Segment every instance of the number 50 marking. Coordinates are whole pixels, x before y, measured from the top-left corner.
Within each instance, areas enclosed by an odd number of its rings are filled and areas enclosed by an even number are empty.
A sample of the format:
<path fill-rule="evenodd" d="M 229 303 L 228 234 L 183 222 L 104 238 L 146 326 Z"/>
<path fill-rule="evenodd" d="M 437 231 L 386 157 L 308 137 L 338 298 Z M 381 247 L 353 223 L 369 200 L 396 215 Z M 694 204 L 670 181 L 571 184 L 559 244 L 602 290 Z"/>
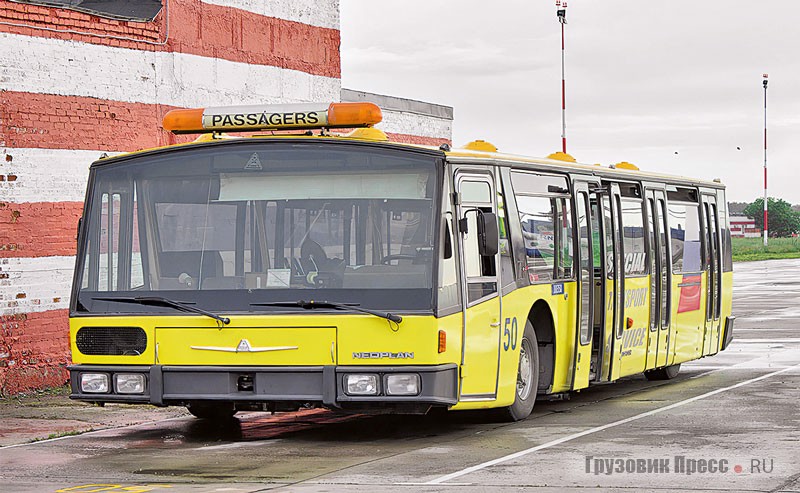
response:
<path fill-rule="evenodd" d="M 505 351 L 511 350 L 515 350 L 517 345 L 518 331 L 518 326 L 516 317 L 512 318 L 506 318 L 505 321 L 503 335 L 504 340 L 503 343 L 503 347 Z"/>

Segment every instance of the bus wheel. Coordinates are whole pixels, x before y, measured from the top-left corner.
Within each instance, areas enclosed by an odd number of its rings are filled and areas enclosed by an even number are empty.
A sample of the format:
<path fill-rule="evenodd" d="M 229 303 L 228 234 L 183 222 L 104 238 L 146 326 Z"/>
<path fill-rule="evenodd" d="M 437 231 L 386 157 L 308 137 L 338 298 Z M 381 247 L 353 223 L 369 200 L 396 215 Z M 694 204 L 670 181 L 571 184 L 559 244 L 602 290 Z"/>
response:
<path fill-rule="evenodd" d="M 213 420 L 227 420 L 232 418 L 237 412 L 234 408 L 233 404 L 228 402 L 191 402 L 186 407 L 189 412 L 197 418 Z"/>
<path fill-rule="evenodd" d="M 678 375 L 680 368 L 681 364 L 677 364 L 666 367 L 650 370 L 644 372 L 645 377 L 650 381 L 670 380 L 674 378 Z"/>
<path fill-rule="evenodd" d="M 518 421 L 527 418 L 532 411 L 537 396 L 539 373 L 539 360 L 538 345 L 534 329 L 531 322 L 527 319 L 520 347 L 520 353 L 516 387 L 515 402 L 505 409 L 507 418 L 513 421 Z"/>

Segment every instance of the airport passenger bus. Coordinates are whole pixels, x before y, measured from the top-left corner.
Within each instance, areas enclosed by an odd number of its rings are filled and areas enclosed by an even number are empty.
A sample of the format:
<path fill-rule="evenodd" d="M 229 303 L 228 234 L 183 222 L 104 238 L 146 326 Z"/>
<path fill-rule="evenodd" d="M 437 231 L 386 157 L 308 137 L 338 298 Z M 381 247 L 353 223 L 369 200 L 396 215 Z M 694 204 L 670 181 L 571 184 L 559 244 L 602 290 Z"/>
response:
<path fill-rule="evenodd" d="M 682 363 L 718 353 L 732 341 L 732 262 L 725 189 L 721 183 L 645 172 L 628 163 L 607 166 L 578 164 L 561 153 L 542 160 L 505 154 L 481 140 L 456 149 L 393 143 L 373 125 L 381 121 L 381 109 L 370 103 L 327 104 L 246 106 L 174 110 L 164 117 L 164 128 L 175 133 L 201 134 L 197 141 L 100 159 L 91 166 L 85 206 L 79 228 L 77 261 L 70 308 L 71 398 L 88 402 L 186 406 L 197 418 L 226 419 L 240 410 L 288 411 L 312 406 L 353 413 L 426 413 L 432 409 L 467 410 L 491 409 L 513 421 L 528 417 L 537 398 L 556 397 L 639 373 L 651 380 L 675 378 Z"/>

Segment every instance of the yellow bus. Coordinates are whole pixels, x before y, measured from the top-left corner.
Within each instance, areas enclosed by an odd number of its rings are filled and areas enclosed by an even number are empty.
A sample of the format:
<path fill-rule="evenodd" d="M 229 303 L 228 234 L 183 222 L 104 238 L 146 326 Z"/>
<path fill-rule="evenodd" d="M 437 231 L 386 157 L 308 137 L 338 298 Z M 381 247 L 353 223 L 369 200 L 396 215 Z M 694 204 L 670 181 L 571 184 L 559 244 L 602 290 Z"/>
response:
<path fill-rule="evenodd" d="M 113 402 L 184 406 L 200 418 L 227 418 L 239 410 L 285 411 L 314 406 L 355 413 L 424 413 L 434 408 L 456 410 L 497 409 L 512 421 L 527 418 L 537 397 L 556 396 L 643 372 L 648 379 L 674 379 L 682 363 L 718 353 L 732 341 L 732 263 L 725 190 L 720 183 L 642 172 L 626 162 L 610 167 L 576 164 L 558 155 L 542 160 L 498 153 L 489 142 L 475 141 L 460 149 L 395 144 L 373 125 L 381 121 L 381 110 L 370 102 L 333 104 L 246 106 L 172 111 L 165 116 L 164 127 L 176 133 L 201 133 L 195 142 L 100 159 L 92 165 L 79 237 L 70 313 L 72 399 L 97 403 Z"/>

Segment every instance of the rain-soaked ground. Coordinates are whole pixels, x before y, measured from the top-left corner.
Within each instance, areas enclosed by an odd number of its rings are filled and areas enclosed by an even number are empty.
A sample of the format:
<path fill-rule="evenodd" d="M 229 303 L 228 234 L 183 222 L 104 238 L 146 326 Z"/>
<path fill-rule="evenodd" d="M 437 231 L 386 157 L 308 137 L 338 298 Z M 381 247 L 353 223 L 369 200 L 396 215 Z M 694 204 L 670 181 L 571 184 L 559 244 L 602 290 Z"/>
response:
<path fill-rule="evenodd" d="M 0 448 L 0 492 L 250 492 L 271 490 L 292 491 L 466 491 L 525 490 L 548 491 L 800 491 L 800 310 L 800 260 L 737 264 L 734 297 L 736 319 L 735 342 L 720 355 L 684 365 L 678 378 L 669 382 L 649 382 L 639 376 L 574 394 L 569 401 L 538 402 L 531 418 L 515 424 L 495 423 L 477 415 L 452 413 L 444 417 L 344 416 L 321 410 L 287 414 L 244 413 L 227 425 L 215 426 L 183 415 L 149 423 Z"/>

